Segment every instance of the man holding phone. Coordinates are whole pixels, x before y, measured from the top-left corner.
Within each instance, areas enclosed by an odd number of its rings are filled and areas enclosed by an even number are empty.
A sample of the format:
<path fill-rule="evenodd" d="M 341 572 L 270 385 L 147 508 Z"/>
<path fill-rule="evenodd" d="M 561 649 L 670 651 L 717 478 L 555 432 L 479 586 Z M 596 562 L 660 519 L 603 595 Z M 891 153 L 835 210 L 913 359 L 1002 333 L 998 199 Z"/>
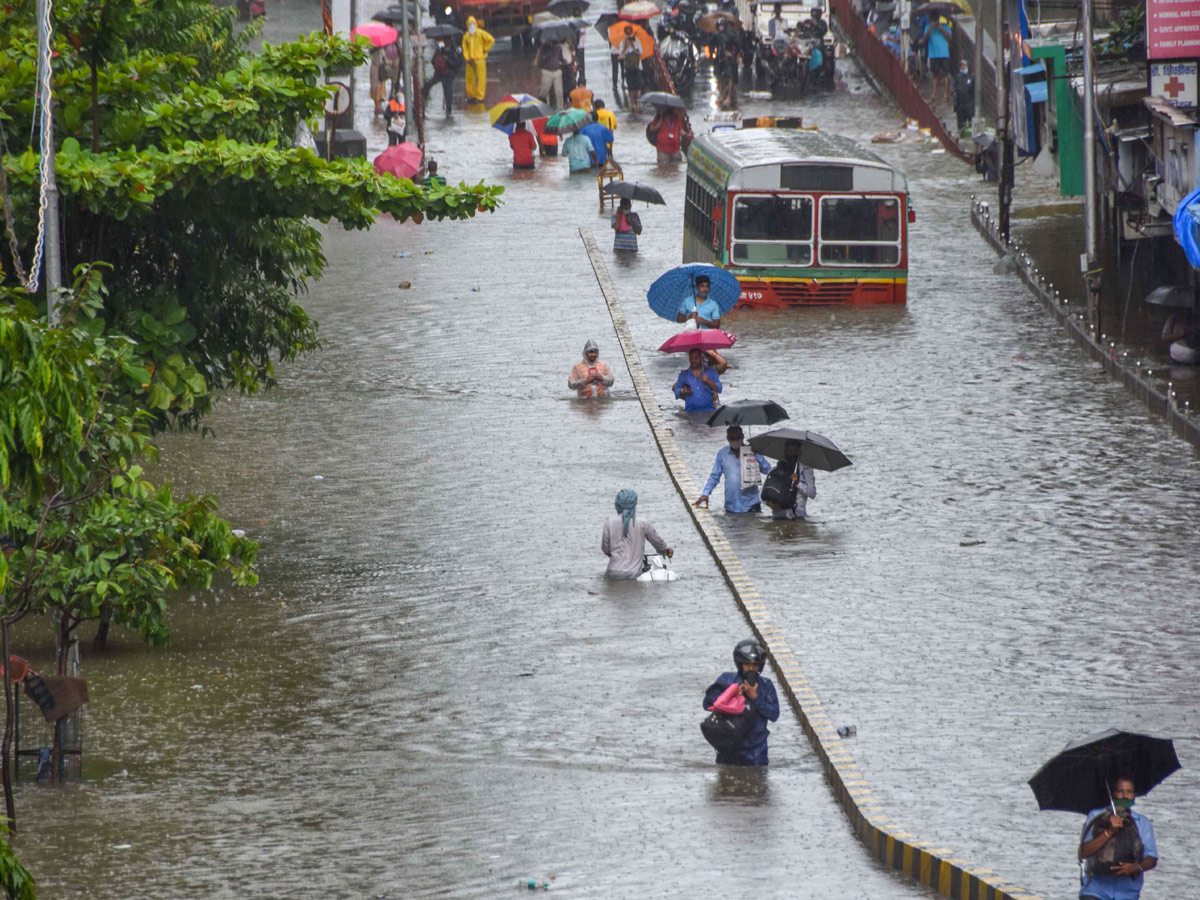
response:
<path fill-rule="evenodd" d="M 735 671 L 722 673 L 704 694 L 703 709 L 708 710 L 731 684 L 740 683 L 740 693 L 745 698 L 746 710 L 745 715 L 752 715 L 754 720 L 741 745 L 730 751 L 717 753 L 716 763 L 722 765 L 768 766 L 768 722 L 778 721 L 780 709 L 775 687 L 770 679 L 761 675 L 766 661 L 766 652 L 754 639 L 745 639 L 734 647 Z"/>
<path fill-rule="evenodd" d="M 584 346 L 582 361 L 575 364 L 568 378 L 568 388 L 576 391 L 581 398 L 604 397 L 615 381 L 609 366 L 599 360 L 598 344 L 589 339 Z"/>

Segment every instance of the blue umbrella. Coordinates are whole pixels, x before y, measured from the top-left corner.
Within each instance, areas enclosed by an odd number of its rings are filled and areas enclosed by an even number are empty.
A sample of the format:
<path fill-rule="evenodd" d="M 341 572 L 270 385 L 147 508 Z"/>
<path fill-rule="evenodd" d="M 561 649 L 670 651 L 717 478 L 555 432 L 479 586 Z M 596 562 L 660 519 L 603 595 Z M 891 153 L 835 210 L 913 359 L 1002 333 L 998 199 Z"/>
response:
<path fill-rule="evenodd" d="M 716 302 L 722 315 L 728 312 L 736 305 L 741 293 L 741 288 L 737 278 L 724 270 L 711 265 L 695 263 L 678 266 L 661 275 L 649 288 L 647 298 L 651 309 L 659 316 L 673 322 L 681 302 L 693 292 L 695 277 L 706 274 L 710 279 L 709 298 Z"/>

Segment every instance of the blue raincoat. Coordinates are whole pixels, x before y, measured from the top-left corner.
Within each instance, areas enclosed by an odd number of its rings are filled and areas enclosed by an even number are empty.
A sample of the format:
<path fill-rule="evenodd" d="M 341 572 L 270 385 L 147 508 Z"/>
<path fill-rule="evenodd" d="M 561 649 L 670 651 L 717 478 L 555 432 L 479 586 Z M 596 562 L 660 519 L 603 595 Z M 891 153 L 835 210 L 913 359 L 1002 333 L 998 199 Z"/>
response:
<path fill-rule="evenodd" d="M 716 757 L 717 764 L 729 765 L 768 766 L 768 721 L 778 721 L 780 710 L 776 690 L 770 678 L 760 675 L 757 700 L 746 699 L 747 707 L 758 712 L 754 723 L 740 747 L 736 750 L 728 753 L 718 753 Z M 737 672 L 724 672 L 706 691 L 702 707 L 707 710 L 727 687 L 740 679 Z"/>

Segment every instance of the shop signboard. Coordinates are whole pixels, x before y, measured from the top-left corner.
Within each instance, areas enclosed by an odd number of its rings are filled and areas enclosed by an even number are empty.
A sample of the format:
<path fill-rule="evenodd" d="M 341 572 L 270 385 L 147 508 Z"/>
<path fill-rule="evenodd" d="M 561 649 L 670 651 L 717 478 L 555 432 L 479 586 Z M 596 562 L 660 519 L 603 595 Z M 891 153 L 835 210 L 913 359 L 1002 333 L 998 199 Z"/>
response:
<path fill-rule="evenodd" d="M 1174 107 L 1185 108 L 1194 108 L 1197 104 L 1197 77 L 1198 65 L 1196 61 L 1175 61 L 1171 62 L 1153 62 L 1149 64 L 1150 96 L 1162 97 Z"/>
<path fill-rule="evenodd" d="M 1200 0 L 1147 0 L 1146 17 L 1147 36 L 1146 43 L 1148 60 L 1158 60 L 1192 59 L 1200 57 Z"/>

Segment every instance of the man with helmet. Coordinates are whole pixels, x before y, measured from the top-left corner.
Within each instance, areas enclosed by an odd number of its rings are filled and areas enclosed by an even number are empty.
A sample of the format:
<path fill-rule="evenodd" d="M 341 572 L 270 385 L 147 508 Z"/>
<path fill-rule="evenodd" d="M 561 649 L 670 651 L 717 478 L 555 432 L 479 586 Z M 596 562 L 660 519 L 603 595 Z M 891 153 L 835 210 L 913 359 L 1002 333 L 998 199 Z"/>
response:
<path fill-rule="evenodd" d="M 807 24 L 807 30 L 818 40 L 822 40 L 828 32 L 829 27 L 823 18 L 824 9 L 820 6 L 816 6 L 811 9 L 810 19 Z"/>
<path fill-rule="evenodd" d="M 718 765 L 768 766 L 768 722 L 778 721 L 780 709 L 775 687 L 770 679 L 761 675 L 766 661 L 766 652 L 758 642 L 747 638 L 736 645 L 733 652 L 735 671 L 722 673 L 715 682 L 708 687 L 703 702 L 704 709 L 708 710 L 731 684 L 740 683 L 740 692 L 745 700 L 747 714 L 754 715 L 754 721 L 741 745 L 732 751 L 718 752 L 716 759 Z"/>

